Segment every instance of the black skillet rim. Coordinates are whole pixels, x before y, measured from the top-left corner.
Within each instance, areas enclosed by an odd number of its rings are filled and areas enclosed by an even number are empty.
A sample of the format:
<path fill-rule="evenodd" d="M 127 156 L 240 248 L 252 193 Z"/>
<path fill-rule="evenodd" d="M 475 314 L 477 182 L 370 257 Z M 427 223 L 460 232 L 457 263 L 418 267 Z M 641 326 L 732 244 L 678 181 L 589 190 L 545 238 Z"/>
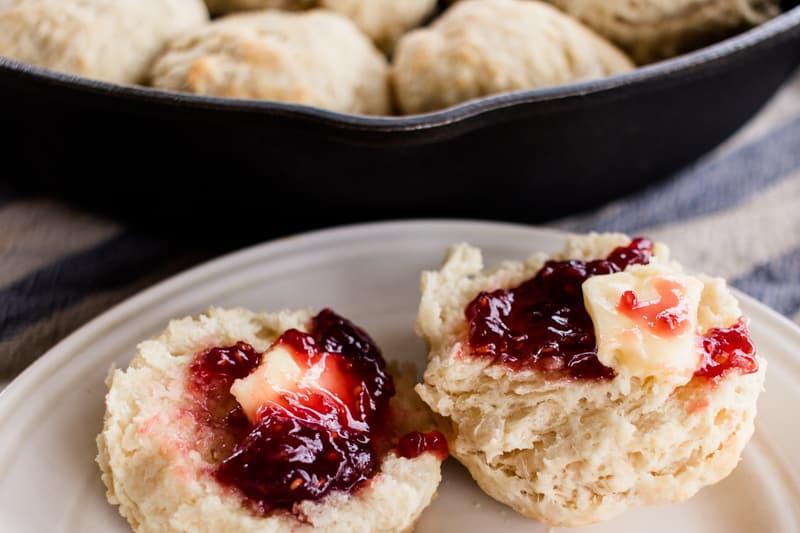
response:
<path fill-rule="evenodd" d="M 628 73 L 590 81 L 550 88 L 520 91 L 484 97 L 446 109 L 420 115 L 379 117 L 348 114 L 307 106 L 277 102 L 202 96 L 144 87 L 110 83 L 58 72 L 0 56 L 0 76 L 12 76 L 23 82 L 38 82 L 57 89 L 78 90 L 85 93 L 133 101 L 202 110 L 256 113 L 265 116 L 278 116 L 345 130 L 379 133 L 428 131 L 456 124 L 516 106 L 539 103 L 608 92 L 623 87 L 647 85 L 706 74 L 709 68 L 752 48 L 776 44 L 794 30 L 800 29 L 800 6 L 791 9 L 757 27 L 715 44 L 674 58 L 642 67 Z"/>

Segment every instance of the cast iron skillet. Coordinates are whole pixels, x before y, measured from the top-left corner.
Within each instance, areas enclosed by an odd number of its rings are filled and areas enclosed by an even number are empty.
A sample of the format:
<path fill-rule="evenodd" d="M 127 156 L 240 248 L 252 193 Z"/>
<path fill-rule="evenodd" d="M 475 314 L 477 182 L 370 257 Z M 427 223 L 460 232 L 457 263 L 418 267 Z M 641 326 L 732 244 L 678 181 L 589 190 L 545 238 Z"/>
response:
<path fill-rule="evenodd" d="M 575 85 L 489 97 L 435 113 L 403 118 L 374 118 L 348 115 L 281 103 L 211 98 L 92 81 L 58 73 L 0 58 L 0 114 L 5 132 L 2 153 L 4 178 L 28 189 L 43 190 L 156 227 L 209 236 L 266 236 L 315 226 L 389 217 L 428 216 L 476 217 L 535 222 L 590 208 L 663 178 L 717 145 L 753 115 L 800 62 L 800 1 L 786 2 L 786 13 L 753 30 L 704 49 L 619 76 Z"/>

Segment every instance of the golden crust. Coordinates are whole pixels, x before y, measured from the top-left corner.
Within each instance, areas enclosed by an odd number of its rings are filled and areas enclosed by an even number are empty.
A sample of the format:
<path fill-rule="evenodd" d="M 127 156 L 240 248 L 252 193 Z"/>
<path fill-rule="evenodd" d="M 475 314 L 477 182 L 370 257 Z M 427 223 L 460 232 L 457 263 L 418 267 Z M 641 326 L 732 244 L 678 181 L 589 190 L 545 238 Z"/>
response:
<path fill-rule="evenodd" d="M 8 0 L 0 6 L 0 55 L 64 72 L 101 80 L 130 84 L 144 82 L 149 67 L 168 39 L 185 30 L 202 25 L 208 21 L 208 13 L 202 0 Z"/>
<path fill-rule="evenodd" d="M 347 16 L 384 51 L 390 52 L 401 35 L 420 24 L 433 13 L 436 6 L 436 0 L 205 0 L 213 13 L 222 14 L 245 10 L 266 9 L 301 10 L 317 7 L 327 9 Z"/>
<path fill-rule="evenodd" d="M 311 105 L 343 112 L 362 114 L 388 114 L 391 110 L 388 80 L 388 63 L 381 53 L 358 30 L 349 19 L 335 13 L 317 10 L 302 13 L 273 11 L 256 12 L 228 16 L 174 39 L 155 63 L 151 72 L 152 85 L 160 88 L 209 95 L 283 101 Z"/>
<path fill-rule="evenodd" d="M 671 57 L 704 46 L 761 23 L 778 14 L 780 10 L 778 0 L 641 0 L 634 2 L 627 0 L 546 0 L 580 20 L 619 46 L 631 55 L 637 63 L 643 64 Z"/>
<path fill-rule="evenodd" d="M 496 93 L 552 86 L 602 77 L 630 70 L 634 66 L 624 54 L 591 30 L 547 4 L 532 0 L 465 0 L 453 6 L 428 27 L 412 31 L 401 38 L 395 51 L 392 79 L 400 110 L 406 114 L 427 112 Z"/>

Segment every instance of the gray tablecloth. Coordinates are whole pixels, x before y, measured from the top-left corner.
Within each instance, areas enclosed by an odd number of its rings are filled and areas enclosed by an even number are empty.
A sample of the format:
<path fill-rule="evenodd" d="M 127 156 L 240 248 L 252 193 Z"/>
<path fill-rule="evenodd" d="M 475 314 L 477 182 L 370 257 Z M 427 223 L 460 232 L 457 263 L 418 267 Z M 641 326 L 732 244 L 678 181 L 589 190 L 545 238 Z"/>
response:
<path fill-rule="evenodd" d="M 645 235 L 667 242 L 680 260 L 691 267 L 728 278 L 732 284 L 795 320 L 800 320 L 800 74 L 796 75 L 753 121 L 725 144 L 673 178 L 632 197 L 621 199 L 593 213 L 554 222 L 553 226 L 570 230 L 616 230 Z M 201 255 L 168 248 L 164 243 L 136 233 L 113 222 L 47 200 L 0 196 L 0 387 L 59 340 L 119 300 L 205 257 Z"/>

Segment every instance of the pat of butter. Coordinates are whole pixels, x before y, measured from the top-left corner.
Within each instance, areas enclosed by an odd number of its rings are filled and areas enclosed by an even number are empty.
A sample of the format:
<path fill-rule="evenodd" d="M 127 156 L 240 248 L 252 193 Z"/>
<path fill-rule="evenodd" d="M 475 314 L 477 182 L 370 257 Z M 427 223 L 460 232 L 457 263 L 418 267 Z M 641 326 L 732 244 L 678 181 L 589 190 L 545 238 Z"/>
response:
<path fill-rule="evenodd" d="M 279 344 L 263 354 L 260 365 L 245 378 L 237 379 L 231 387 L 230 391 L 241 406 L 248 419 L 254 422 L 257 418 L 259 407 L 269 403 L 280 403 L 281 394 L 297 390 L 297 384 L 303 376 L 304 372 L 296 362 L 291 352 Z"/>
<path fill-rule="evenodd" d="M 683 383 L 688 382 L 699 365 L 700 355 L 697 342 L 698 308 L 703 285 L 698 279 L 656 264 L 631 267 L 626 272 L 590 277 L 582 286 L 586 308 L 593 321 L 597 341 L 599 362 L 621 374 L 640 377 L 656 376 L 661 379 L 677 380 Z"/>

